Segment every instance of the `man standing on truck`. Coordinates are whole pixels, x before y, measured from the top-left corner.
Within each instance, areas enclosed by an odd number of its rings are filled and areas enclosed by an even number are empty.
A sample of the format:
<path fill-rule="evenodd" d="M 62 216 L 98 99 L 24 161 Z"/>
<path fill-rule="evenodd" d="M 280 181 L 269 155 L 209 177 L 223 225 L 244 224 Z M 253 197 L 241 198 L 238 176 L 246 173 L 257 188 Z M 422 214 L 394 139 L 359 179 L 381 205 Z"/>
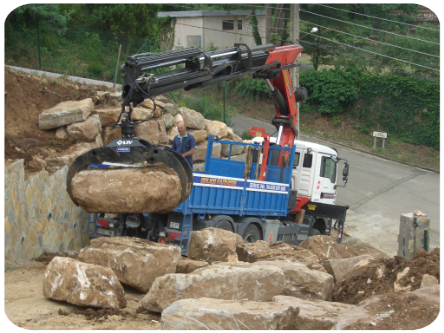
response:
<path fill-rule="evenodd" d="M 188 162 L 191 168 L 193 167 L 193 163 L 192 156 L 196 151 L 196 142 L 194 136 L 186 132 L 186 127 L 183 121 L 177 124 L 177 128 L 180 135 L 175 136 L 172 144 L 172 148 L 182 154 Z"/>

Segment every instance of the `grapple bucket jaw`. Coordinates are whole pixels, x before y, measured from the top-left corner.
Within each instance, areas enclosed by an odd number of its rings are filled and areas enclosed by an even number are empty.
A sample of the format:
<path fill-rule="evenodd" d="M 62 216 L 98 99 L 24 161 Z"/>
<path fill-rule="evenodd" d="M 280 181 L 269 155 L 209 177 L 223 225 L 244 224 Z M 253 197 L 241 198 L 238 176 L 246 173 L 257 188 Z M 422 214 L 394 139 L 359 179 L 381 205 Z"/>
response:
<path fill-rule="evenodd" d="M 145 165 L 152 165 L 160 162 L 165 164 L 172 168 L 177 174 L 181 185 L 181 203 L 189 197 L 193 186 L 193 176 L 191 167 L 183 156 L 176 151 L 166 146 L 154 145 L 145 140 L 138 138 L 128 139 L 124 138 L 115 140 L 106 146 L 99 148 L 93 149 L 77 157 L 68 170 L 67 179 L 67 192 L 74 203 L 79 206 L 72 193 L 72 180 L 78 172 L 89 169 L 91 164 L 95 164 L 99 165 L 105 162 L 112 163 L 122 163 L 132 165 L 137 164 L 142 167 Z"/>

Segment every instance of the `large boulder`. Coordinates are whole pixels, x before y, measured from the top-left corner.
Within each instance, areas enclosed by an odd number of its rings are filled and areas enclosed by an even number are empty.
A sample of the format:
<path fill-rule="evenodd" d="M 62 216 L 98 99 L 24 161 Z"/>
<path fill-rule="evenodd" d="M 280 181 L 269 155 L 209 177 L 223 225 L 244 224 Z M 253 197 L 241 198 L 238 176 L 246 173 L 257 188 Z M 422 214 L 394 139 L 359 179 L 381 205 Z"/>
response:
<path fill-rule="evenodd" d="M 238 261 L 236 250 L 236 245 L 244 243 L 241 236 L 230 231 L 217 228 L 206 228 L 192 233 L 189 240 L 188 257 L 192 259 L 205 261 L 211 263 L 218 261 L 227 262 Z"/>
<path fill-rule="evenodd" d="M 198 162 L 202 162 L 206 160 L 206 155 L 208 143 L 208 139 L 196 145 L 196 151 L 194 155 L 193 153 L 193 163 Z M 213 143 L 213 147 L 211 157 L 216 158 L 220 158 L 221 156 L 221 151 L 222 145 L 219 143 Z"/>
<path fill-rule="evenodd" d="M 222 148 L 221 152 L 222 156 L 227 157 L 229 156 L 230 150 L 230 145 L 231 147 L 231 156 L 238 155 L 242 154 L 244 151 L 244 146 L 233 144 L 222 144 Z"/>
<path fill-rule="evenodd" d="M 134 131 L 136 137 L 138 137 L 148 141 L 152 144 L 155 145 L 159 144 L 160 141 L 159 126 L 157 121 L 153 119 L 142 123 L 137 126 Z"/>
<path fill-rule="evenodd" d="M 231 127 L 227 127 L 228 134 L 227 137 L 228 140 L 238 142 L 242 142 L 242 138 L 235 134 L 232 128 Z"/>
<path fill-rule="evenodd" d="M 178 135 L 179 135 L 179 134 L 178 130 L 176 126 L 173 126 L 167 130 L 168 138 L 169 142 L 173 142 L 174 138 Z"/>
<path fill-rule="evenodd" d="M 322 301 L 312 301 L 294 297 L 286 296 L 277 296 L 272 299 L 275 303 L 288 306 L 299 307 L 300 311 L 298 316 L 294 318 L 293 325 L 294 326 L 288 329 L 297 330 L 329 330 L 334 329 L 340 321 L 343 325 L 347 321 L 341 320 L 343 316 L 349 315 L 353 316 L 356 321 L 366 318 L 368 315 L 364 308 L 357 312 L 357 307 L 354 305 L 332 302 Z"/>
<path fill-rule="evenodd" d="M 94 101 L 90 98 L 79 101 L 68 101 L 62 102 L 53 107 L 42 112 L 39 116 L 38 121 L 40 129 L 45 130 L 56 128 L 64 125 L 68 125 L 77 122 L 85 121 L 94 109 Z"/>
<path fill-rule="evenodd" d="M 154 118 L 158 118 L 162 115 L 164 103 L 160 101 L 155 100 L 156 106 L 155 110 L 154 107 L 154 105 L 152 101 L 149 99 L 145 99 L 141 104 L 140 102 L 139 106 L 150 109 L 155 111 L 151 111 L 153 115 Z"/>
<path fill-rule="evenodd" d="M 205 129 L 205 125 L 204 118 L 200 113 L 190 109 L 183 107 L 184 108 L 180 108 L 180 113 L 181 113 L 184 120 L 184 123 L 187 128 L 194 129 Z"/>
<path fill-rule="evenodd" d="M 194 136 L 196 143 L 197 144 L 198 144 L 205 141 L 208 137 L 207 132 L 204 130 L 195 130 L 191 129 L 186 131 L 188 132 L 188 133 Z"/>
<path fill-rule="evenodd" d="M 179 113 L 177 113 L 174 117 L 175 124 L 176 126 L 179 122 L 183 122 L 184 121 L 182 115 Z"/>
<path fill-rule="evenodd" d="M 44 297 L 59 301 L 64 301 L 79 306 L 111 308 L 126 308 L 126 300 L 124 296 L 124 291 L 115 274 L 111 269 L 78 261 L 71 258 L 63 257 L 55 257 L 47 266 L 44 277 L 43 290 Z"/>
<path fill-rule="evenodd" d="M 152 242 L 142 239 L 130 237 L 100 237 L 102 238 L 92 239 L 89 246 L 81 250 L 79 254 L 79 260 L 87 263 L 94 264 L 109 268 L 113 270 L 120 282 L 125 284 L 145 293 L 150 289 L 152 284 L 157 277 L 176 272 L 176 266 L 181 257 L 181 252 L 179 247 Z"/>
<path fill-rule="evenodd" d="M 169 141 L 166 127 L 164 122 L 163 119 L 158 118 L 154 120 L 156 120 L 158 124 L 159 138 L 159 143 L 162 144 L 167 144 Z"/>
<path fill-rule="evenodd" d="M 178 110 L 177 106 L 171 103 L 165 103 L 164 106 L 164 111 L 174 116 L 177 114 L 178 114 Z"/>
<path fill-rule="evenodd" d="M 369 259 L 373 259 L 372 255 L 364 255 L 355 257 L 343 259 L 328 259 L 323 261 L 322 264 L 326 271 L 333 276 L 336 282 L 340 281 L 349 271 L 351 271 L 354 266 L 362 260 Z"/>
<path fill-rule="evenodd" d="M 219 139 L 223 139 L 227 137 L 229 132 L 228 133 L 228 128 L 226 124 L 222 122 L 218 121 L 213 121 L 205 119 L 204 123 L 205 125 L 204 129 L 207 131 L 208 135 L 218 136 Z"/>
<path fill-rule="evenodd" d="M 293 328 L 293 323 L 299 312 L 299 308 L 295 306 L 275 303 L 268 303 L 252 301 L 228 300 L 222 300 L 211 298 L 201 298 L 199 299 L 187 299 L 176 301 L 162 312 L 161 321 L 161 328 L 164 330 L 269 330 L 282 330 Z"/>
<path fill-rule="evenodd" d="M 310 251 L 281 241 L 273 243 L 269 243 L 261 240 L 254 243 L 247 243 L 237 246 L 237 252 L 239 260 L 252 263 L 258 261 L 269 261 L 282 260 L 287 261 L 300 262 L 306 265 L 311 269 L 319 269 L 320 267 L 318 257 Z"/>
<path fill-rule="evenodd" d="M 151 166 L 144 168 L 102 169 L 80 171 L 74 176 L 71 184 L 73 197 L 80 207 L 89 212 L 102 212 L 127 214 L 146 213 L 168 213 L 179 205 L 181 197 L 181 186 L 180 181 L 176 173 L 171 168 L 160 166 Z"/>
<path fill-rule="evenodd" d="M 81 155 L 92 149 L 91 143 L 82 142 L 84 143 L 78 143 L 72 146 L 66 151 L 62 153 L 58 153 L 53 156 L 49 157 L 45 159 L 47 166 L 46 171 L 52 171 L 59 170 L 65 166 L 69 167 L 76 158 Z"/>
<path fill-rule="evenodd" d="M 136 107 L 135 109 L 134 107 L 131 116 L 132 120 L 135 121 L 144 121 L 154 117 L 154 115 L 152 111 L 142 107 Z"/>
<path fill-rule="evenodd" d="M 164 122 L 167 129 L 170 128 L 175 125 L 175 120 L 173 115 L 169 113 L 164 113 L 161 117 L 161 118 Z"/>
<path fill-rule="evenodd" d="M 209 265 L 208 262 L 204 261 L 196 260 L 188 258 L 182 257 L 180 261 L 177 264 L 175 273 L 180 273 L 187 274 L 192 272 L 196 270 Z"/>
<path fill-rule="evenodd" d="M 89 142 L 93 141 L 100 132 L 101 128 L 100 120 L 95 117 L 90 116 L 84 121 L 71 124 L 66 127 L 69 137 L 77 141 L 84 141 Z"/>
<path fill-rule="evenodd" d="M 116 123 L 118 119 L 121 112 L 121 107 L 109 107 L 101 109 L 96 109 L 95 112 L 99 117 L 101 121 L 102 125 L 102 126 L 107 127 L 111 126 Z"/>
<path fill-rule="evenodd" d="M 241 300 L 245 299 L 263 302 L 269 301 L 275 296 L 281 294 L 285 283 L 285 276 L 280 268 L 271 266 L 252 266 L 251 264 L 238 262 L 232 262 L 228 263 L 219 263 L 204 267 L 188 274 L 169 274 L 156 279 L 148 293 L 142 300 L 142 307 L 150 311 L 161 312 L 176 301 L 181 299 L 209 297 L 227 300 Z"/>
<path fill-rule="evenodd" d="M 298 246 L 305 249 L 309 250 L 315 254 L 319 257 L 320 263 L 327 259 L 343 259 L 348 258 L 355 257 L 359 255 L 356 251 L 351 248 L 337 244 L 333 239 L 328 236 L 322 235 L 315 236 L 309 237 L 299 244 Z"/>
<path fill-rule="evenodd" d="M 288 261 L 258 261 L 252 265 L 265 266 L 273 266 L 281 268 L 285 276 L 286 282 L 283 292 L 283 295 L 291 296 L 311 300 L 316 300 L 331 301 L 332 291 L 333 293 L 334 279 L 330 274 L 314 270 L 309 269 L 305 264 Z"/>
<path fill-rule="evenodd" d="M 112 129 L 109 127 L 104 127 L 101 135 L 102 137 L 103 145 L 107 145 L 113 141 L 118 139 L 122 138 L 121 130 L 120 128 L 116 128 Z"/>

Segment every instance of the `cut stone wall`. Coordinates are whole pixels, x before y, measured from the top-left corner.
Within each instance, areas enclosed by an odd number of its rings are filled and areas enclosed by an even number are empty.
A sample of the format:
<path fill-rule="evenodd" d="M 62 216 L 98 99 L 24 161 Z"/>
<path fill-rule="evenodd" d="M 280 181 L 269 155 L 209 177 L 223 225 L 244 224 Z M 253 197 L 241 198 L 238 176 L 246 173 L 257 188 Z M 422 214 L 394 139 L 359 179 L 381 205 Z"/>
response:
<path fill-rule="evenodd" d="M 66 191 L 66 179 L 68 167 L 63 168 L 50 176 L 48 172 L 44 170 L 26 180 L 24 176 L 24 160 L 18 160 L 5 168 L 5 260 L 11 262 L 21 262 L 30 260 L 39 256 L 44 252 L 77 251 L 87 245 L 87 228 L 88 214 L 82 209 L 74 204 Z"/>

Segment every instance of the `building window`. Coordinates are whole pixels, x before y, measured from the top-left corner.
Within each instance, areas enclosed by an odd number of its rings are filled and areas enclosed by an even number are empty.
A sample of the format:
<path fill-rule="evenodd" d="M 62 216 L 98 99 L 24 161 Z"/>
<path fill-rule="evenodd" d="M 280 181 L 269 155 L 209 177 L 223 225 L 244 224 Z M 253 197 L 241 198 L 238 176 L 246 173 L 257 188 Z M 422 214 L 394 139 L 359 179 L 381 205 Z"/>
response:
<path fill-rule="evenodd" d="M 222 30 L 234 30 L 234 20 L 225 20 L 223 21 L 222 22 Z"/>
<path fill-rule="evenodd" d="M 331 158 L 323 156 L 322 158 L 320 176 L 324 178 L 328 178 L 333 183 L 335 183 L 336 177 L 336 165 Z"/>
<path fill-rule="evenodd" d="M 197 48 L 201 48 L 201 36 L 187 36 L 187 46 L 188 48 L 192 47 Z"/>
<path fill-rule="evenodd" d="M 238 20 L 237 23 L 238 21 L 238 30 L 242 30 L 242 20 Z"/>

